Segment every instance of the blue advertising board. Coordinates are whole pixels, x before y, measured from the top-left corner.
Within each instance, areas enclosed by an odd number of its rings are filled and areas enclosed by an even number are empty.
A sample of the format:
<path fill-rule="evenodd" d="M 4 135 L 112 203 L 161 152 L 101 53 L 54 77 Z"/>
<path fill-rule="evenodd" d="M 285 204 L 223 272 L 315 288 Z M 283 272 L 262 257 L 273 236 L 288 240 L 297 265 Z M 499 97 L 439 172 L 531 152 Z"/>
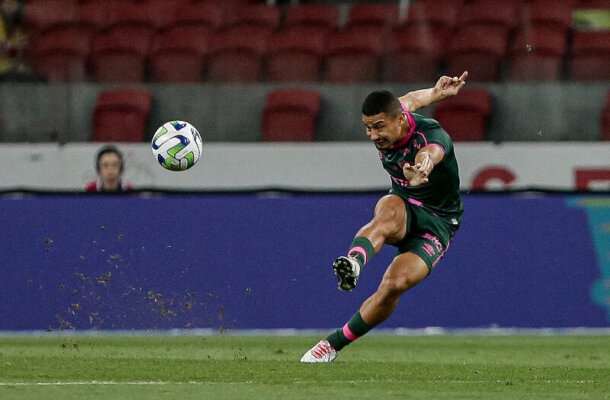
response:
<path fill-rule="evenodd" d="M 380 193 L 259 193 L 142 194 L 119 196 L 52 194 L 1 198 L 3 235 L 0 245 L 0 331 L 29 330 L 133 330 L 202 328 L 222 331 L 226 329 L 331 329 L 342 325 L 377 286 L 395 250 L 388 246 L 366 265 L 355 292 L 339 292 L 330 264 L 338 255 L 344 254 L 358 228 L 369 220 Z M 610 196 L 575 195 L 570 193 L 464 194 L 465 212 L 463 223 L 443 260 L 425 281 L 405 294 L 396 312 L 381 326 L 385 328 L 420 328 L 432 326 L 453 328 L 521 327 L 526 328 L 610 327 Z"/>

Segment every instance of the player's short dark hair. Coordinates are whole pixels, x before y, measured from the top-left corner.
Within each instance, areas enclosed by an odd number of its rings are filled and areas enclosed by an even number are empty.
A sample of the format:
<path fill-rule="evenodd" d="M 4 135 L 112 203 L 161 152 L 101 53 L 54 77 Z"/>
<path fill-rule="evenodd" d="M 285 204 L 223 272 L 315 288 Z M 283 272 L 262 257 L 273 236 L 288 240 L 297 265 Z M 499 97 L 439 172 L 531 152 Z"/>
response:
<path fill-rule="evenodd" d="M 103 155 L 110 153 L 116 154 L 119 160 L 120 164 L 120 171 L 123 172 L 124 168 L 124 160 L 122 152 L 114 145 L 105 145 L 99 149 L 97 153 L 96 158 L 95 166 L 98 173 L 100 172 L 100 161 Z"/>
<path fill-rule="evenodd" d="M 363 102 L 362 107 L 362 114 L 366 116 L 371 116 L 383 113 L 393 117 L 396 116 L 403 111 L 401 104 L 397 97 L 392 93 L 386 90 L 377 90 L 379 91 L 374 91 L 367 96 Z"/>

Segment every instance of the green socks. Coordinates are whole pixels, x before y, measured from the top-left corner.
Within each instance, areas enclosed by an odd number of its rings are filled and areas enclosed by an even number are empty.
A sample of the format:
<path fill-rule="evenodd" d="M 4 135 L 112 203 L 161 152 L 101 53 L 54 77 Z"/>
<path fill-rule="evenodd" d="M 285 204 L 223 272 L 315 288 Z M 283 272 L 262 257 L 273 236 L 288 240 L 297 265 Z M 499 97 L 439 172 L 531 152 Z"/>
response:
<path fill-rule="evenodd" d="M 362 268 L 373 256 L 374 256 L 375 252 L 373 244 L 371 243 L 369 239 L 363 236 L 357 236 L 353 241 L 348 252 L 348 255 L 357 260 Z"/>
<path fill-rule="evenodd" d="M 362 318 L 360 312 L 358 312 L 351 317 L 351 319 L 341 328 L 332 333 L 326 338 L 331 345 L 336 351 L 340 351 L 344 347 L 365 334 L 373 328 L 365 323 Z"/>

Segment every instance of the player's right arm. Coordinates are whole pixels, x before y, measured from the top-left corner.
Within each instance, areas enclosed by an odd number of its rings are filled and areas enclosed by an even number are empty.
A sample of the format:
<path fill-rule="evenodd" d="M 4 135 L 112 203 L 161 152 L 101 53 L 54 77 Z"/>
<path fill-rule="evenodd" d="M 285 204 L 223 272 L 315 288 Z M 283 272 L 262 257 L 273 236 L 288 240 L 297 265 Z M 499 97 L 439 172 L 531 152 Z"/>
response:
<path fill-rule="evenodd" d="M 399 97 L 399 101 L 404 105 L 409 112 L 412 112 L 420 108 L 424 107 L 446 98 L 456 95 L 465 83 L 469 72 L 465 71 L 460 77 L 441 76 L 434 87 L 412 91 L 403 96 Z"/>

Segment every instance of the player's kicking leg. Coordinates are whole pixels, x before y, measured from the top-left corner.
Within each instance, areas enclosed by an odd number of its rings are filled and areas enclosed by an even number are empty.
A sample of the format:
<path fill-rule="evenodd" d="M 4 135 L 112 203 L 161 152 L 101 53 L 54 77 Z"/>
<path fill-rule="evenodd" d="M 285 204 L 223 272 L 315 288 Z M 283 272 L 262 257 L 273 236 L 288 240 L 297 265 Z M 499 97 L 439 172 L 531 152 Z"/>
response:
<path fill-rule="evenodd" d="M 349 256 L 339 256 L 333 264 L 333 269 L 338 281 L 338 286 L 340 290 L 351 292 L 356 286 L 360 273 L 360 265 L 356 259 Z"/>

